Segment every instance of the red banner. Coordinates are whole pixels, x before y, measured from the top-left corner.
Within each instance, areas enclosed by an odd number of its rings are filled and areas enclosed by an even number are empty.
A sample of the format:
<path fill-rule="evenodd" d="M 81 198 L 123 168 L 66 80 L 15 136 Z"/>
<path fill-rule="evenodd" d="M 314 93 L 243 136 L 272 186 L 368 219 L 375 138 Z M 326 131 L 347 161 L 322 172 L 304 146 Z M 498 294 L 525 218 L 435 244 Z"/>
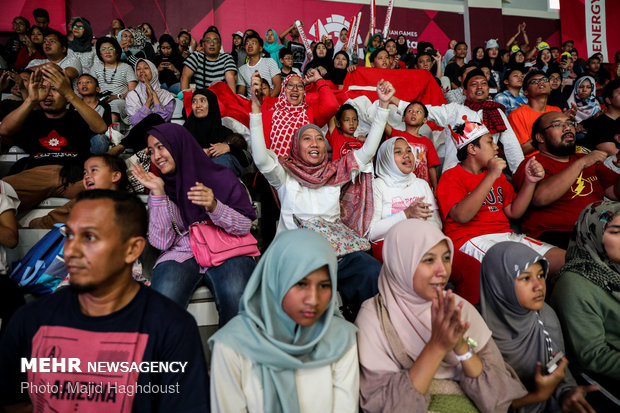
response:
<path fill-rule="evenodd" d="M 616 0 L 561 0 L 560 16 L 562 41 L 574 40 L 575 46 L 579 53 L 580 57 L 586 58 L 597 52 L 602 53 L 606 62 L 614 62 L 614 53 L 620 49 L 620 13 L 620 1 Z"/>

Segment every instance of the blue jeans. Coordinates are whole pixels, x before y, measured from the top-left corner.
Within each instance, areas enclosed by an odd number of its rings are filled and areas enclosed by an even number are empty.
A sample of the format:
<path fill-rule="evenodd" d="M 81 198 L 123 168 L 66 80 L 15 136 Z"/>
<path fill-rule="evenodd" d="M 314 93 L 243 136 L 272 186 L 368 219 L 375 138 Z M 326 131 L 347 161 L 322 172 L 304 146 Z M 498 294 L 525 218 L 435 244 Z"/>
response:
<path fill-rule="evenodd" d="M 168 85 L 164 83 L 165 84 L 161 84 L 162 89 L 168 90 L 170 92 L 176 96 L 180 91 L 181 89 L 180 83 L 176 83 L 170 86 L 166 86 Z"/>
<path fill-rule="evenodd" d="M 211 158 L 211 160 L 217 164 L 224 166 L 228 168 L 234 172 L 237 177 L 240 177 L 244 169 L 236 158 L 230 153 L 225 154 L 221 155 Z"/>
<path fill-rule="evenodd" d="M 172 260 L 161 262 L 154 268 L 151 287 L 155 290 L 166 296 L 184 308 L 186 308 L 195 289 L 203 283 L 212 291 L 219 314 L 219 323 L 220 327 L 232 318 L 237 315 L 241 296 L 256 264 L 253 258 L 244 256 L 231 258 L 219 266 L 207 269 L 206 274 L 201 274 L 199 266 L 194 258 L 181 263 Z"/>
<path fill-rule="evenodd" d="M 378 292 L 378 279 L 381 268 L 380 262 L 366 252 L 358 251 L 343 256 L 338 263 L 338 290 L 341 296 L 343 304 L 343 314 L 347 320 L 353 322 L 358 313 L 362 303 L 367 299 L 375 296 Z"/>
<path fill-rule="evenodd" d="M 90 152 L 94 155 L 99 155 L 107 152 L 110 146 L 110 140 L 107 135 L 103 134 L 97 134 L 92 137 L 90 141 Z"/>

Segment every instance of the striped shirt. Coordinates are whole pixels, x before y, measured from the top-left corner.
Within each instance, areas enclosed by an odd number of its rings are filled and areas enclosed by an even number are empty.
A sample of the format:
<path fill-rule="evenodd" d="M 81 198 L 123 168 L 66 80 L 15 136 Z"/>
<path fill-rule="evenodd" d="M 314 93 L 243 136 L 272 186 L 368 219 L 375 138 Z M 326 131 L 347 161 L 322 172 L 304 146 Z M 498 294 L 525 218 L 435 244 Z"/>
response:
<path fill-rule="evenodd" d="M 237 74 L 237 69 L 233 59 L 229 53 L 220 53 L 216 60 L 211 60 L 206 57 L 206 54 L 200 51 L 196 51 L 189 56 L 184 62 L 184 65 L 193 71 L 193 83 L 195 83 L 197 88 L 206 88 L 217 82 L 225 81 L 225 73 L 231 71 Z"/>
<path fill-rule="evenodd" d="M 155 264 L 156 267 L 160 262 L 173 260 L 177 262 L 183 262 L 194 257 L 190 244 L 189 233 L 186 225 L 181 218 L 180 211 L 175 203 L 168 200 L 167 195 L 149 195 L 148 199 L 149 219 L 149 229 L 148 234 L 149 242 L 156 248 L 162 251 Z M 218 201 L 215 210 L 208 214 L 213 223 L 232 235 L 244 235 L 250 232 L 252 221 L 237 211 Z M 173 225 L 173 219 L 182 235 L 177 234 Z M 201 273 L 205 272 L 207 268 L 201 268 Z M 170 201 L 170 208 L 167 207 Z"/>
<path fill-rule="evenodd" d="M 243 65 L 239 68 L 239 75 L 237 81 L 237 85 L 244 86 L 246 87 L 246 97 L 251 98 L 250 91 L 251 78 L 255 71 L 258 71 L 261 77 L 268 81 L 270 89 L 274 88 L 272 78 L 281 74 L 277 64 L 273 58 L 268 57 L 266 58 L 261 58 L 256 65 L 252 66 L 247 63 Z"/>
<path fill-rule="evenodd" d="M 96 60 L 91 69 L 91 74 L 96 77 L 99 83 L 99 86 L 102 92 L 109 91 L 115 94 L 120 94 L 128 92 L 128 83 L 132 81 L 137 82 L 137 79 L 134 71 L 132 67 L 125 63 L 119 63 L 117 69 L 105 68 L 105 74 L 103 62 Z"/>

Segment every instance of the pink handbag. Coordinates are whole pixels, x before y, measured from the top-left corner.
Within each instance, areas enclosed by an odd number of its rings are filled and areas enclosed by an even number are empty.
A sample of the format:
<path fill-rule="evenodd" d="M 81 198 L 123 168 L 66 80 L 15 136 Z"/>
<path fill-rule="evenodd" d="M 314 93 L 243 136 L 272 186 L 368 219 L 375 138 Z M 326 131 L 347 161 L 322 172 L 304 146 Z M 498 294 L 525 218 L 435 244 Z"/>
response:
<path fill-rule="evenodd" d="M 232 235 L 228 233 L 221 228 L 208 221 L 198 223 L 191 224 L 189 231 L 190 239 L 190 246 L 199 265 L 203 267 L 214 267 L 220 265 L 230 258 L 241 256 L 259 256 L 260 253 L 257 247 L 257 240 L 249 233 L 242 236 Z"/>

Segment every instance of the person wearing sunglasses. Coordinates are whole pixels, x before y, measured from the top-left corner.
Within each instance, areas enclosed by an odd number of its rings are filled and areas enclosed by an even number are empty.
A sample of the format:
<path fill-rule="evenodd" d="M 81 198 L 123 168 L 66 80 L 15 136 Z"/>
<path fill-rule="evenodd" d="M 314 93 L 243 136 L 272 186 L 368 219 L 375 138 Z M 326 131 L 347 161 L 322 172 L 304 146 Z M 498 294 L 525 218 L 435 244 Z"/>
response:
<path fill-rule="evenodd" d="M 545 177 L 537 184 L 529 207 L 522 220 L 521 229 L 529 236 L 565 249 L 566 248 L 578 216 L 585 207 L 593 202 L 602 201 L 605 196 L 614 200 L 619 199 L 614 190 L 615 181 L 620 182 L 617 174 L 608 172 L 608 168 L 601 164 L 607 157 L 606 151 L 594 150 L 587 155 L 575 153 L 576 138 L 575 121 L 566 113 L 554 111 L 540 116 L 532 125 L 532 144 L 535 150 L 541 151 L 535 156 L 545 169 Z M 525 181 L 525 162 L 520 165 L 511 182 L 519 190 Z"/>

